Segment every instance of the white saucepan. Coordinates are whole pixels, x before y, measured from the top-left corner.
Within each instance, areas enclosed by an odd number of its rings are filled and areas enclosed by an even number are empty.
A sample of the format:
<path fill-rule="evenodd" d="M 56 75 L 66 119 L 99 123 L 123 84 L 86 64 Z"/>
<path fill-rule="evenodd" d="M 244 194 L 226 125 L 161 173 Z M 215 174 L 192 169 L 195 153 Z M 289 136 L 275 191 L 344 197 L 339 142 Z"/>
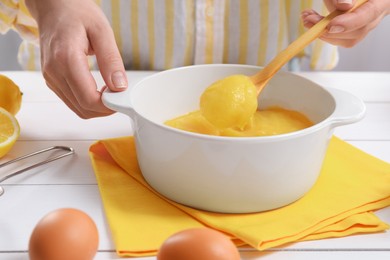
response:
<path fill-rule="evenodd" d="M 253 75 L 261 68 L 252 66 L 238 65 L 219 65 L 215 64 L 184 67 L 160 72 L 144 79 L 127 91 L 115 93 L 107 91 L 103 94 L 103 102 L 109 108 L 127 114 L 133 121 L 137 155 L 142 174 L 151 187 L 164 196 L 176 202 L 203 210 L 227 213 L 243 213 L 264 211 L 284 206 L 297 200 L 310 190 L 318 178 L 329 141 L 335 127 L 355 122 L 361 119 L 365 112 L 365 105 L 360 99 L 344 91 L 323 87 L 303 77 L 286 72 L 277 73 L 259 97 L 259 108 L 276 105 L 288 109 L 298 110 L 310 118 L 316 125 L 300 131 L 273 136 L 259 137 L 221 137 L 198 134 L 175 129 L 164 125 L 165 121 L 198 109 L 200 96 L 206 87 L 216 80 L 235 74 Z"/>

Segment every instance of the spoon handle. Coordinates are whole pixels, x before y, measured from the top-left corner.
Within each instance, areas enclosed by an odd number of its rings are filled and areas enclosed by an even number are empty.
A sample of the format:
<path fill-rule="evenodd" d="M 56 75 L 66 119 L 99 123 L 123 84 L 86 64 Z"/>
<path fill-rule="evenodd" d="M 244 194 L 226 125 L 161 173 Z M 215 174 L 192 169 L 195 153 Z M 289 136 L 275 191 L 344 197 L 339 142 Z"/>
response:
<path fill-rule="evenodd" d="M 341 14 L 351 12 L 369 0 L 357 0 L 355 4 L 351 10 L 345 11 L 336 10 L 332 12 L 308 30 L 298 38 L 294 41 L 286 48 L 276 55 L 273 60 L 261 70 L 257 73 L 251 77 L 252 82 L 256 85 L 258 93 L 259 93 L 277 71 L 286 64 L 289 60 L 295 56 L 303 49 L 322 34 L 332 19 Z"/>

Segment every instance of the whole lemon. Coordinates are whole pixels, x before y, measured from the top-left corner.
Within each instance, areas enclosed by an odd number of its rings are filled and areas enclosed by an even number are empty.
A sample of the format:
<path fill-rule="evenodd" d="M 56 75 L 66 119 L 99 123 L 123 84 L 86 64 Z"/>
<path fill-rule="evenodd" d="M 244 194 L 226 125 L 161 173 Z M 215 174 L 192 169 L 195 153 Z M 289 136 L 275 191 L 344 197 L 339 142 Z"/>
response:
<path fill-rule="evenodd" d="M 22 98 L 22 93 L 19 88 L 11 79 L 4 75 L 0 75 L 0 106 L 9 112 L 14 115 L 20 110 Z"/>

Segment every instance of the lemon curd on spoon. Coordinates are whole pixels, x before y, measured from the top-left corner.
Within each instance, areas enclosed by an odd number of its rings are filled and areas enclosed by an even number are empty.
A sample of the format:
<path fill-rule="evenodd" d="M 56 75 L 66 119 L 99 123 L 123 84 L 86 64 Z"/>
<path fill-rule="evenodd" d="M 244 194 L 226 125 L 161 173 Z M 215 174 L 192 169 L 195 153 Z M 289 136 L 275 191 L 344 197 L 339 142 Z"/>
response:
<path fill-rule="evenodd" d="M 172 127 L 183 130 L 203 134 L 222 136 L 247 137 L 260 136 L 266 136 L 282 134 L 300 130 L 314 125 L 306 116 L 299 112 L 278 107 L 272 107 L 262 110 L 258 110 L 257 92 L 255 86 L 248 76 L 240 75 L 233 75 L 215 82 L 206 89 L 201 96 L 200 101 L 200 109 L 179 117 L 166 121 L 165 124 Z"/>
<path fill-rule="evenodd" d="M 233 75 L 217 81 L 208 87 L 201 96 L 200 101 L 200 111 L 207 120 L 218 128 L 233 128 L 243 129 L 248 123 L 257 109 L 257 94 L 255 85 L 252 82 L 249 77 L 242 75 Z"/>

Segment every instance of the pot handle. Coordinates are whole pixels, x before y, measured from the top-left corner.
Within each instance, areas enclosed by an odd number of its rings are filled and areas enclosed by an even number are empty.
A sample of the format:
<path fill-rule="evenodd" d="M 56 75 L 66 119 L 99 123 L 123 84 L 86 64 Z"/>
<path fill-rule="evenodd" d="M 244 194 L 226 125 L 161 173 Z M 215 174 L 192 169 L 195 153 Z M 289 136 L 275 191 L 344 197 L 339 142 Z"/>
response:
<path fill-rule="evenodd" d="M 102 101 L 104 105 L 110 109 L 127 115 L 131 117 L 130 118 L 134 119 L 135 112 L 132 106 L 130 96 L 130 89 L 128 89 L 122 92 L 113 92 L 107 88 L 103 91 L 102 96 Z"/>
<path fill-rule="evenodd" d="M 336 127 L 342 125 L 350 124 L 356 122 L 360 120 L 364 117 L 366 111 L 366 107 L 363 100 L 352 94 L 345 91 L 333 88 L 326 88 L 331 93 L 335 100 L 336 105 L 335 110 L 329 119 L 330 124 L 332 127 Z"/>

